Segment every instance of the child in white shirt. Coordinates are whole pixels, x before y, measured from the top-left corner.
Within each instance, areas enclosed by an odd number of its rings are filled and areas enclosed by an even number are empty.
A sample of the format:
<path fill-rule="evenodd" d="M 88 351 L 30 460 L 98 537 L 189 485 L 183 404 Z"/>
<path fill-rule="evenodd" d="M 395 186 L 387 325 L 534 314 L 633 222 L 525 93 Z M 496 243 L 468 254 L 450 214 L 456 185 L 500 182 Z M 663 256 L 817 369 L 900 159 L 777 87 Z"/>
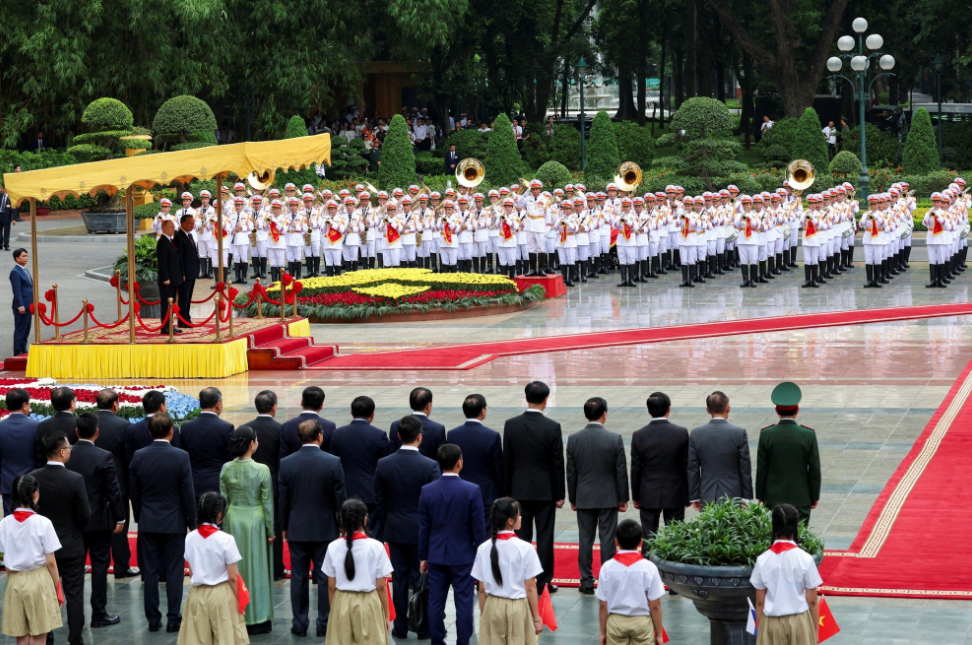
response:
<path fill-rule="evenodd" d="M 663 645 L 663 629 L 660 599 L 664 594 L 664 588 L 656 565 L 642 556 L 642 527 L 637 521 L 626 519 L 619 523 L 616 532 L 616 555 L 601 566 L 595 595 L 600 601 L 600 645 Z"/>
<path fill-rule="evenodd" d="M 513 498 L 505 497 L 496 500 L 491 507 L 491 539 L 479 546 L 471 574 L 479 583 L 480 630 L 479 645 L 533 645 L 543 628 L 538 606 L 536 576 L 544 571 L 532 543 L 518 539 L 514 532 L 521 527 L 520 505 Z"/>
<path fill-rule="evenodd" d="M 384 546 L 381 542 L 370 538 L 365 533 L 368 509 L 362 501 L 352 497 L 342 505 L 340 517 L 345 536 L 331 542 L 328 546 L 322 568 L 323 573 L 328 577 L 328 593 L 331 609 L 326 632 L 326 642 L 344 645 L 387 645 L 387 633 L 389 629 L 389 602 L 386 577 L 391 575 L 393 569 Z"/>
<path fill-rule="evenodd" d="M 818 638 L 819 612 L 816 588 L 823 583 L 812 556 L 798 547 L 796 542 L 799 518 L 799 511 L 791 504 L 778 504 L 772 512 L 773 543 L 769 550 L 759 555 L 749 582 L 756 588 L 757 632 L 757 645 L 816 645 Z"/>

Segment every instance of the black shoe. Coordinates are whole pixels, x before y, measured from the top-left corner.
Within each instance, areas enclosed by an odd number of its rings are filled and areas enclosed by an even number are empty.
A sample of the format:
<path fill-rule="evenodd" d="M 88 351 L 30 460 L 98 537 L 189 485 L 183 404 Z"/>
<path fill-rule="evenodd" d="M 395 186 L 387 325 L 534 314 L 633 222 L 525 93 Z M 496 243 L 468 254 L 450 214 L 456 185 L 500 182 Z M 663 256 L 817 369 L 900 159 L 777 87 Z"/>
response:
<path fill-rule="evenodd" d="M 296 636 L 302 637 L 306 637 L 307 633 L 306 630 L 302 631 L 298 631 L 296 627 L 291 627 L 291 633 Z"/>
<path fill-rule="evenodd" d="M 284 569 L 282 574 L 274 576 L 274 581 L 278 581 L 288 578 L 286 577 L 290 575 L 290 570 L 288 570 Z"/>
<path fill-rule="evenodd" d="M 113 575 L 116 580 L 140 575 L 140 570 L 136 567 L 129 567 L 121 572 L 117 572 Z"/>
<path fill-rule="evenodd" d="M 181 625 L 181 621 L 177 623 L 173 622 L 166 625 L 166 633 L 178 633 L 180 629 Z"/>
<path fill-rule="evenodd" d="M 583 586 L 578 589 L 579 593 L 580 593 L 584 595 L 594 595 L 595 591 L 593 587 L 583 587 Z"/>
<path fill-rule="evenodd" d="M 560 590 L 558 586 L 551 583 L 548 583 L 547 588 L 548 586 L 549 592 L 550 593 L 556 593 Z"/>
<path fill-rule="evenodd" d="M 151 632 L 156 632 L 160 631 L 161 627 L 161 623 L 150 623 L 148 626 L 148 630 Z"/>
<path fill-rule="evenodd" d="M 116 615 L 107 615 L 99 619 L 92 619 L 90 626 L 92 629 L 105 627 L 113 625 L 120 623 L 120 617 Z"/>

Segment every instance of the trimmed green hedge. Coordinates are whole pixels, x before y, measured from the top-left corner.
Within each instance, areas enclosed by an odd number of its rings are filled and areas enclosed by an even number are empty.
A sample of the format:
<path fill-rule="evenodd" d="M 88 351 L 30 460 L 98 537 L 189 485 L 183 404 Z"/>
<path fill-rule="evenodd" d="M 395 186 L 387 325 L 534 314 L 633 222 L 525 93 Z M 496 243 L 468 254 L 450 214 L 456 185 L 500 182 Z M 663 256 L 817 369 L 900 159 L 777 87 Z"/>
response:
<path fill-rule="evenodd" d="M 501 113 L 494 119 L 494 129 L 488 139 L 485 157 L 482 160 L 485 166 L 487 179 L 493 184 L 515 184 L 523 173 L 521 160 L 512 126 L 506 114 Z"/>
<path fill-rule="evenodd" d="M 613 122 L 619 155 L 621 162 L 632 161 L 638 164 L 644 170 L 650 168 L 654 156 L 655 146 L 654 138 L 652 137 L 650 127 L 640 126 L 635 122 L 631 121 Z"/>
<path fill-rule="evenodd" d="M 379 168 L 378 180 L 379 188 L 385 190 L 390 190 L 395 187 L 406 187 L 414 182 L 416 177 L 415 159 L 405 119 L 400 114 L 396 114 L 392 119 L 382 147 L 382 156 Z"/>
<path fill-rule="evenodd" d="M 608 181 L 612 180 L 621 161 L 616 133 L 610 118 L 604 110 L 598 112 L 593 121 L 590 131 L 590 139 L 587 145 L 585 174 L 591 176 Z"/>
<path fill-rule="evenodd" d="M 938 154 L 936 134 L 932 126 L 928 111 L 924 108 L 919 108 L 915 113 L 905 144 L 903 152 L 902 166 L 904 171 L 909 174 L 926 174 L 940 169 Z"/>
<path fill-rule="evenodd" d="M 477 130 L 466 129 L 468 130 L 459 130 L 450 134 L 443 145 L 444 149 L 448 151 L 450 145 L 455 144 L 460 158 L 473 157 L 481 160 L 485 158 L 489 138 L 493 131 L 485 132 Z"/>
<path fill-rule="evenodd" d="M 287 139 L 301 137 L 308 135 L 306 126 L 303 119 L 299 116 L 296 115 L 291 117 L 286 126 L 284 138 Z"/>
<path fill-rule="evenodd" d="M 191 134 L 205 132 L 214 133 L 218 127 L 215 117 L 210 107 L 202 100 L 190 95 L 182 95 L 171 98 L 161 105 L 155 116 L 152 128 L 158 138 L 173 140 L 186 144 L 180 140 L 185 137 L 188 141 Z M 215 136 L 212 141 L 215 146 Z"/>

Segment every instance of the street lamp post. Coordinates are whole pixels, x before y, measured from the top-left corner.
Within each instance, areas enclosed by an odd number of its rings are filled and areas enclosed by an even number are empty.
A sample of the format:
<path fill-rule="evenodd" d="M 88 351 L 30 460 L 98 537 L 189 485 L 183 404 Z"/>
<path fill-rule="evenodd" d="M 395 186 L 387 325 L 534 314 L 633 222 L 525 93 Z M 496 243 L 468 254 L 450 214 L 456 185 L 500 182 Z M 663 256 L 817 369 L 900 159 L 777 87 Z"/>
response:
<path fill-rule="evenodd" d="M 938 113 L 937 133 L 938 145 L 938 153 L 940 166 L 942 162 L 942 108 L 941 75 L 944 69 L 945 63 L 940 54 L 936 53 L 935 57 L 931 63 L 935 76 Z"/>
<path fill-rule="evenodd" d="M 865 40 L 864 33 L 868 27 L 867 21 L 860 17 L 853 20 L 852 27 L 857 34 L 858 55 L 851 54 L 856 41 L 853 36 L 845 35 L 838 39 L 837 46 L 844 53 L 827 60 L 827 68 L 832 73 L 831 78 L 842 78 L 850 83 L 860 104 L 860 113 L 859 124 L 861 144 L 861 155 L 862 169 L 860 177 L 860 194 L 865 201 L 868 195 L 869 180 L 866 156 L 866 136 L 865 119 L 866 101 L 875 80 L 883 76 L 894 76 L 890 71 L 896 62 L 891 55 L 883 55 L 878 51 L 883 45 L 883 38 L 877 34 L 868 35 Z M 872 58 L 878 58 L 879 66 L 884 71 L 867 82 L 867 72 Z M 854 80 L 839 74 L 843 64 L 841 59 L 849 59 L 851 69 L 854 73 Z M 864 49 L 865 43 L 870 53 L 865 56 Z"/>
<path fill-rule="evenodd" d="M 581 141 L 581 171 L 583 172 L 586 167 L 586 121 L 584 103 L 584 83 L 586 76 L 586 71 L 589 66 L 582 56 L 575 66 L 577 78 L 579 93 L 580 125 Z"/>

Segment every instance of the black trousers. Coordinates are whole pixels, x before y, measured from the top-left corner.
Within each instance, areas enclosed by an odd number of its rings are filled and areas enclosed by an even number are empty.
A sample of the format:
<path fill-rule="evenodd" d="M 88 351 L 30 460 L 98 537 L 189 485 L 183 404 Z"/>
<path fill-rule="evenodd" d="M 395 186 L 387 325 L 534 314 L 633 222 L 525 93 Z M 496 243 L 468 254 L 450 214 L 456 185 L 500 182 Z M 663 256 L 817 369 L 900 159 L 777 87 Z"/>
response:
<path fill-rule="evenodd" d="M 652 509 L 640 508 L 640 515 L 643 531 L 643 537 L 647 539 L 659 530 L 661 516 L 664 515 L 665 524 L 667 525 L 674 521 L 683 521 L 685 516 L 685 506 L 663 509 Z"/>
<path fill-rule="evenodd" d="M 90 602 L 93 621 L 101 619 L 107 616 L 106 606 L 107 600 L 107 579 L 110 557 L 112 538 L 112 534 L 110 530 L 83 532 L 85 550 L 89 554 L 91 565 L 91 589 Z"/>
<path fill-rule="evenodd" d="M 130 521 L 130 511 L 129 498 L 123 495 L 123 500 L 125 512 L 125 522 L 123 531 L 117 534 L 111 534 L 111 554 L 115 573 L 124 573 L 131 565 L 131 552 L 128 537 L 128 533 Z"/>
<path fill-rule="evenodd" d="M 0 246 L 5 250 L 9 249 L 11 228 L 11 220 L 8 218 L 4 218 L 0 223 Z"/>
<path fill-rule="evenodd" d="M 291 587 L 290 591 L 293 616 L 292 625 L 295 630 L 302 633 L 307 631 L 309 624 L 309 575 L 311 562 L 313 562 L 313 574 L 317 585 L 318 601 L 317 632 L 326 633 L 330 609 L 328 594 L 328 582 L 322 568 L 328 545 L 326 542 L 302 542 L 288 541 L 291 557 Z"/>
<path fill-rule="evenodd" d="M 273 569 L 275 578 L 283 576 L 285 570 L 283 556 L 283 540 L 281 536 L 279 496 L 275 496 L 274 501 L 274 531 L 275 539 L 272 545 L 273 557 Z"/>
<path fill-rule="evenodd" d="M 516 533 L 519 538 L 528 542 L 533 542 L 535 524 L 538 557 L 543 568 L 543 573 L 537 577 L 538 594 L 542 594 L 543 586 L 550 583 L 553 577 L 554 563 L 554 531 L 556 508 L 554 501 L 544 501 L 529 500 L 520 502 L 522 520 L 521 529 Z"/>
<path fill-rule="evenodd" d="M 389 543 L 389 551 L 391 563 L 394 569 L 392 576 L 392 598 L 396 614 L 394 625 L 395 631 L 401 634 L 408 634 L 408 609 L 409 589 L 417 586 L 420 573 L 420 563 L 417 544 L 411 544 Z"/>
<path fill-rule="evenodd" d="M 178 289 L 178 299 L 177 303 L 179 307 L 179 315 L 187 321 L 191 323 L 192 321 L 190 313 L 191 301 L 196 280 L 195 277 L 190 279 L 186 279 Z M 188 328 L 180 319 L 177 326 Z"/>
<path fill-rule="evenodd" d="M 32 316 L 28 307 L 25 307 L 25 313 L 19 313 L 17 309 L 13 309 L 14 325 L 14 344 L 13 355 L 18 356 L 27 353 L 32 320 Z"/>
<path fill-rule="evenodd" d="M 81 645 L 83 641 L 83 632 L 85 619 L 84 612 L 84 589 L 85 559 L 84 555 L 72 557 L 62 557 L 55 554 L 58 570 L 61 580 L 64 597 L 68 623 L 68 642 L 72 645 Z M 48 633 L 48 642 L 53 642 L 52 632 Z"/>
<path fill-rule="evenodd" d="M 139 532 L 137 554 L 143 582 L 144 606 L 146 618 L 150 624 L 159 624 L 161 620 L 159 589 L 159 575 L 164 572 L 166 579 L 167 611 L 166 615 L 168 624 L 177 624 L 181 622 L 181 609 L 183 594 L 185 534 Z"/>
<path fill-rule="evenodd" d="M 576 513 L 579 535 L 579 542 L 578 563 L 580 574 L 580 587 L 587 589 L 592 589 L 594 585 L 594 578 L 592 570 L 593 552 L 593 546 L 596 531 L 600 539 L 600 557 L 602 565 L 608 560 L 613 558 L 616 550 L 615 545 L 615 536 L 618 520 L 618 507 L 598 509 L 577 509 Z"/>
<path fill-rule="evenodd" d="M 168 299 L 172 298 L 174 304 L 178 303 L 178 288 L 161 284 L 159 285 L 160 293 L 160 318 L 165 321 L 160 333 L 168 334 L 170 321 L 165 319 L 168 313 Z"/>

